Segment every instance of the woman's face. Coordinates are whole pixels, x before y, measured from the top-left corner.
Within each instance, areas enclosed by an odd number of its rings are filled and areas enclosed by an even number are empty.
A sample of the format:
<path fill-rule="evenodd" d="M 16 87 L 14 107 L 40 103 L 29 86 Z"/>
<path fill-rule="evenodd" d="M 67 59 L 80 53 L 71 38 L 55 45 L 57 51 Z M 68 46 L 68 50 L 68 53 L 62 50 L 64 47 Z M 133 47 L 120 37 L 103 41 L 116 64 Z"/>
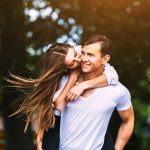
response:
<path fill-rule="evenodd" d="M 68 69 L 72 69 L 76 68 L 80 66 L 81 58 L 81 56 L 80 56 L 79 52 L 77 52 L 73 49 L 75 48 L 69 48 L 68 52 L 65 58 L 65 62 L 63 62 L 67 65 Z"/>

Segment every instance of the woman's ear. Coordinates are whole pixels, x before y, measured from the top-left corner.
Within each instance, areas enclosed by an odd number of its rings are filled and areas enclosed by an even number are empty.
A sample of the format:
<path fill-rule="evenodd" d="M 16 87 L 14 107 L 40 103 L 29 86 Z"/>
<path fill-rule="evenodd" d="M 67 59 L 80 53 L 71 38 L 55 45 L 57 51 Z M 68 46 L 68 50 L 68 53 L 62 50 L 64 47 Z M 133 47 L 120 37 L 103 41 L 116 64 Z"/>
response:
<path fill-rule="evenodd" d="M 102 59 L 102 64 L 104 64 L 108 63 L 108 62 L 110 59 L 110 55 L 105 55 Z"/>

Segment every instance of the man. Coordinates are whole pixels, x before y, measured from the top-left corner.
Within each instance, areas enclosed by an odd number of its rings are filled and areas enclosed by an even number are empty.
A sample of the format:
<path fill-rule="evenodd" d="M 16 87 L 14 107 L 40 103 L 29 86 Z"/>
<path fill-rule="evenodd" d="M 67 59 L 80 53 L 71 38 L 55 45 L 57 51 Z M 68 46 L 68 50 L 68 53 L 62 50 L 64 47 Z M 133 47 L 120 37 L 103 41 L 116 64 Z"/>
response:
<path fill-rule="evenodd" d="M 111 115 L 116 107 L 121 118 L 122 122 L 119 129 L 115 144 L 115 150 L 122 150 L 128 141 L 133 131 L 134 123 L 134 116 L 133 109 L 130 98 L 130 95 L 127 89 L 120 83 L 115 86 L 109 86 L 101 88 L 91 89 L 84 91 L 83 93 L 76 101 L 68 103 L 67 105 L 61 113 L 60 134 L 60 141 L 59 150 L 98 150 L 102 149 L 103 144 L 105 135 Z M 82 60 L 81 65 L 83 73 L 79 76 L 78 82 L 81 82 L 95 78 L 102 74 L 104 70 L 104 65 L 109 61 L 110 57 L 111 44 L 109 40 L 104 36 L 98 35 L 86 40 L 83 44 L 82 54 L 81 58 Z"/>
<path fill-rule="evenodd" d="M 105 66 L 105 70 L 103 75 L 88 81 L 83 82 L 73 87 L 71 90 L 70 89 L 74 84 L 74 79 L 76 82 L 77 76 L 74 74 L 79 74 L 79 72 L 74 73 L 73 74 L 74 70 L 71 74 L 68 81 L 65 81 L 68 83 L 63 82 L 64 76 L 62 80 L 63 84 L 60 85 L 61 89 L 55 93 L 54 99 L 58 99 L 56 100 L 55 100 L 54 104 L 58 111 L 59 110 L 63 110 L 66 104 L 66 101 L 69 100 L 69 101 L 74 100 L 81 95 L 82 92 L 87 89 L 91 88 L 107 86 L 108 84 L 110 85 L 114 85 L 118 83 L 118 76 L 114 68 L 108 64 L 106 65 Z M 37 146 L 38 150 L 48 150 L 52 149 L 53 150 L 58 150 L 59 143 L 59 139 L 60 119 L 60 113 L 55 111 L 56 119 L 56 121 L 55 128 L 49 129 L 49 131 L 44 133 L 44 136 L 42 130 L 38 132 L 37 141 Z M 65 63 L 66 64 L 68 69 L 71 69 L 79 67 L 81 62 L 80 55 L 77 54 L 81 54 L 81 46 L 77 46 L 78 48 L 78 50 L 74 51 L 73 49 L 69 49 L 69 50 L 66 56 L 64 64 Z M 112 145 L 112 149 L 113 149 L 113 145 L 109 132 L 107 132 L 105 137 L 105 141 L 102 150 L 107 150 L 107 145 Z M 69 89 L 70 91 L 70 92 L 68 94 Z M 67 97 L 66 99 L 66 95 L 68 95 Z M 63 90 L 63 91 L 60 90 L 64 89 Z M 64 87 L 65 85 L 65 89 Z"/>

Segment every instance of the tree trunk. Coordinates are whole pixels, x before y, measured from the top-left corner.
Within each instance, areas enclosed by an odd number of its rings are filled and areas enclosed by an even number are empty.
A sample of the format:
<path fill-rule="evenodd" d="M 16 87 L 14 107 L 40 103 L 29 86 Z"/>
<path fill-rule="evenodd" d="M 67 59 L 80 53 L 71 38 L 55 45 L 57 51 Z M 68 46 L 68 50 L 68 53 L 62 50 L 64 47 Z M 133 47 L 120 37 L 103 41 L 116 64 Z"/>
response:
<path fill-rule="evenodd" d="M 1 36 L 0 63 L 0 74 L 3 77 L 7 78 L 8 76 L 8 71 L 10 71 L 14 73 L 20 73 L 24 71 L 25 71 L 25 61 L 26 63 L 25 54 L 25 27 L 24 23 L 25 21 L 23 13 L 24 10 L 23 1 L 19 0 L 1 0 L 1 5 L 0 5 L 2 13 L 0 17 L 1 21 Z M 11 113 L 15 111 L 15 109 L 12 104 L 15 101 L 19 94 L 15 92 L 9 92 L 9 89 L 5 87 L 7 84 L 3 79 L 2 83 L 3 87 L 2 102 L 2 114 L 4 122 L 4 134 L 6 145 L 6 150 L 33 150 L 34 148 L 32 134 L 31 130 L 29 129 L 27 133 L 24 134 L 23 131 L 25 125 L 25 121 L 24 123 L 23 118 L 24 117 L 20 118 L 13 117 L 9 118 L 8 117 Z"/>

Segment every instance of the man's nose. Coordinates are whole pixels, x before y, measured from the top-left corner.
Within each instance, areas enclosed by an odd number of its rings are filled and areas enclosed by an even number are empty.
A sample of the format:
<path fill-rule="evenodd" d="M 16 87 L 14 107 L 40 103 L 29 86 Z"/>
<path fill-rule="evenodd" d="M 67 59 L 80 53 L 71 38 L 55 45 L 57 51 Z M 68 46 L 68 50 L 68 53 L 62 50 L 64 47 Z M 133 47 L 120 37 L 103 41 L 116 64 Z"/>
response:
<path fill-rule="evenodd" d="M 84 56 L 83 55 L 81 59 L 83 60 L 81 61 L 88 61 L 88 57 L 85 55 Z"/>

